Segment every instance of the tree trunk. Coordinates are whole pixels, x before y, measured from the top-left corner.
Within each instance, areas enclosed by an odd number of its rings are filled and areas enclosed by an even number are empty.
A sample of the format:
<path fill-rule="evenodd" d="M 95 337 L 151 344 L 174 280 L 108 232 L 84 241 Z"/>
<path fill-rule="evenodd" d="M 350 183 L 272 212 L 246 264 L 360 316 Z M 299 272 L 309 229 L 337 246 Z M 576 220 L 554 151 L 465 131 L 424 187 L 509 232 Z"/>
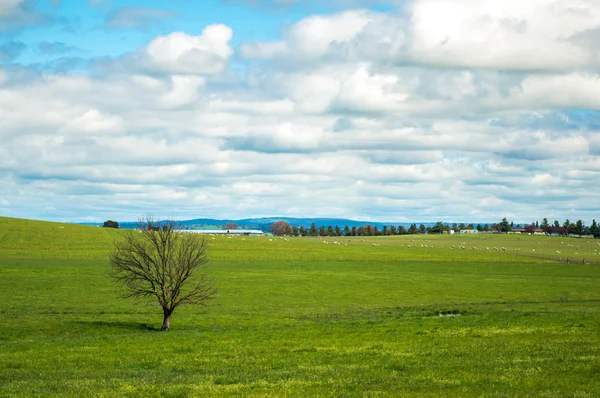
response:
<path fill-rule="evenodd" d="M 169 331 L 170 327 L 170 319 L 172 314 L 172 310 L 164 309 L 163 308 L 164 316 L 163 323 L 161 329 L 161 331 Z"/>

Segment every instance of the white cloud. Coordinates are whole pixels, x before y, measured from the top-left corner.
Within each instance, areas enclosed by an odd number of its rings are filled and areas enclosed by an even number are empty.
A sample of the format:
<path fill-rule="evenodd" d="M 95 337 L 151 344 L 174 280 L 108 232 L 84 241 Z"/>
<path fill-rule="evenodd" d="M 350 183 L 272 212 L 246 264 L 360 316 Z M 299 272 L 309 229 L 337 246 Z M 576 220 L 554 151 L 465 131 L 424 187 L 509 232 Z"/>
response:
<path fill-rule="evenodd" d="M 509 134 L 506 147 L 503 152 L 504 156 L 517 159 L 538 160 L 562 158 L 567 159 L 579 158 L 589 154 L 589 148 L 587 138 L 581 135 L 561 136 L 556 138 L 542 131 L 520 131 Z"/>
<path fill-rule="evenodd" d="M 169 74 L 209 75 L 218 73 L 224 70 L 233 52 L 230 45 L 233 35 L 232 29 L 224 25 L 210 25 L 204 29 L 199 36 L 192 36 L 182 32 L 177 32 L 155 38 L 144 48 L 140 51 L 139 56 L 149 69 Z"/>
<path fill-rule="evenodd" d="M 96 109 L 90 109 L 66 123 L 64 127 L 58 130 L 59 132 L 88 133 L 99 133 L 118 134 L 123 132 L 123 127 L 120 118 L 113 116 L 104 114 Z"/>
<path fill-rule="evenodd" d="M 262 59 L 270 59 L 285 53 L 287 49 L 286 43 L 281 41 L 279 42 L 264 42 L 246 43 L 242 46 L 241 51 L 242 55 L 247 58 Z"/>
<path fill-rule="evenodd" d="M 187 105 L 198 101 L 199 97 L 200 91 L 204 86 L 206 81 L 203 77 L 191 76 L 173 76 L 171 79 L 171 86 L 169 92 L 159 97 L 160 103 L 169 108 L 173 108 Z"/>
<path fill-rule="evenodd" d="M 362 10 L 353 10 L 326 16 L 312 16 L 293 24 L 286 32 L 282 41 L 245 43 L 241 46 L 241 55 L 247 58 L 265 59 L 277 58 L 289 66 L 294 67 L 317 62 L 352 58 L 359 59 L 371 55 L 379 57 L 379 53 L 373 54 L 373 50 L 377 50 L 381 47 L 388 48 L 398 47 L 403 42 L 402 33 L 398 28 L 399 20 L 391 18 L 381 13 Z"/>
<path fill-rule="evenodd" d="M 244 57 L 263 59 L 257 66 L 264 69 L 262 74 L 254 72 L 255 81 L 266 90 L 275 90 L 293 100 L 301 111 L 309 113 L 324 113 L 338 111 L 408 114 L 457 114 L 522 110 L 545 110 L 571 108 L 597 109 L 600 104 L 597 87 L 600 76 L 590 68 L 600 67 L 600 40 L 580 39 L 600 28 L 600 5 L 584 0 L 569 3 L 550 0 L 535 0 L 524 6 L 512 0 L 499 4 L 492 0 L 473 3 L 469 0 L 448 1 L 430 0 L 415 0 L 405 7 L 406 15 L 356 10 L 324 16 L 309 17 L 290 26 L 280 41 L 242 44 L 241 53 Z"/>
<path fill-rule="evenodd" d="M 482 68 L 505 70 L 565 70 L 600 66 L 600 40 L 595 39 L 600 28 L 600 5 L 594 0 L 563 1 L 559 0 L 504 1 L 486 0 L 479 1 L 467 0 L 413 0 L 404 9 L 406 13 L 393 15 L 363 11 L 348 11 L 331 15 L 306 18 L 291 26 L 282 41 L 250 43 L 242 46 L 242 54 L 249 58 L 280 58 L 282 62 L 293 60 L 292 65 L 310 61 L 357 60 L 387 60 L 392 62 L 424 64 L 445 67 Z"/>
<path fill-rule="evenodd" d="M 557 75 L 532 75 L 525 78 L 518 89 L 514 96 L 528 103 L 535 103 L 541 108 L 573 108 L 596 109 L 600 108 L 600 75 L 588 73 L 573 72 L 573 73 Z"/>
<path fill-rule="evenodd" d="M 343 79 L 340 89 L 336 105 L 340 107 L 356 111 L 378 111 L 385 110 L 390 111 L 397 110 L 407 99 L 410 94 L 403 92 L 399 84 L 399 76 L 391 74 L 376 74 L 371 73 L 365 68 L 360 68 L 348 79 Z"/>
<path fill-rule="evenodd" d="M 227 113 L 242 113 L 263 114 L 283 116 L 292 116 L 294 113 L 294 103 L 288 98 L 280 100 L 258 100 L 254 98 L 251 98 L 244 101 L 244 100 L 215 99 L 210 101 L 208 105 L 207 111 L 218 113 L 224 112 Z"/>
<path fill-rule="evenodd" d="M 314 56 L 318 56 L 322 55 L 329 49 L 332 44 L 346 42 L 356 37 L 372 19 L 369 12 L 362 11 L 347 11 L 327 17 L 315 16 L 304 19 L 293 26 L 288 33 L 288 41 L 294 43 L 293 50 Z"/>
<path fill-rule="evenodd" d="M 600 27 L 600 4 L 592 0 L 565 1 L 553 0 L 533 0 L 525 2 L 516 0 L 497 1 L 491 0 L 474 1 L 470 0 L 447 1 L 441 0 L 416 0 L 411 8 L 411 29 L 412 39 L 410 49 L 413 58 L 419 61 L 438 65 L 508 69 L 551 69 L 558 70 L 597 65 L 600 60 L 594 52 L 587 48 L 578 45 L 570 39 L 583 32 Z"/>
<path fill-rule="evenodd" d="M 561 182 L 560 178 L 558 178 L 548 173 L 537 173 L 532 179 L 532 184 L 536 186 L 540 186 L 545 187 L 550 186 L 554 186 L 560 183 Z"/>

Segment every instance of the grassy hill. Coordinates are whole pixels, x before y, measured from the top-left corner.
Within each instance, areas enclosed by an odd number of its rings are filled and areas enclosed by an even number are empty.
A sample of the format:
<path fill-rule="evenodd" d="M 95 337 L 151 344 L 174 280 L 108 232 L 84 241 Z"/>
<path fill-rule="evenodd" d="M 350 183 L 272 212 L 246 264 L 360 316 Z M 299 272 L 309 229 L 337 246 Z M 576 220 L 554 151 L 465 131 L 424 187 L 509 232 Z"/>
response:
<path fill-rule="evenodd" d="M 0 217 L 0 249 L 4 255 L 27 257 L 78 258 L 102 258 L 110 248 L 120 232 L 114 229 L 79 225 L 75 224 L 60 223 Z"/>
<path fill-rule="evenodd" d="M 598 241 L 527 236 L 411 236 L 370 238 L 284 239 L 269 237 L 208 236 L 212 273 L 220 294 L 208 307 L 185 307 L 174 312 L 171 333 L 156 332 L 162 318 L 157 305 L 120 299 L 118 287 L 107 277 L 106 253 L 122 231 L 74 225 L 0 218 L 0 396 L 176 396 L 357 396 L 597 396 L 599 391 L 600 325 L 600 267 L 592 264 L 567 263 L 532 256 L 539 251 L 556 254 L 593 256 Z"/>
<path fill-rule="evenodd" d="M 600 263 L 600 240 L 518 235 L 486 235 L 407 235 L 403 236 L 354 238 L 340 237 L 290 239 L 263 238 L 227 240 L 223 237 L 210 237 L 216 259 L 243 256 L 247 259 L 264 258 L 266 253 L 274 252 L 274 258 L 281 259 L 291 252 L 290 260 L 296 258 L 320 260 L 340 258 L 364 260 L 373 252 L 377 253 L 375 260 L 387 255 L 391 256 L 406 255 L 415 260 L 450 259 L 463 259 L 466 251 L 480 251 L 488 254 L 479 254 L 485 258 L 519 257 L 518 261 L 529 261 L 527 257 L 556 260 L 570 259 L 574 262 Z M 123 231 L 110 228 L 0 217 L 0 249 L 5 255 L 29 257 L 62 258 L 103 258 Z M 379 248 L 364 252 L 365 247 L 374 245 Z M 324 243 L 334 246 L 319 246 Z"/>

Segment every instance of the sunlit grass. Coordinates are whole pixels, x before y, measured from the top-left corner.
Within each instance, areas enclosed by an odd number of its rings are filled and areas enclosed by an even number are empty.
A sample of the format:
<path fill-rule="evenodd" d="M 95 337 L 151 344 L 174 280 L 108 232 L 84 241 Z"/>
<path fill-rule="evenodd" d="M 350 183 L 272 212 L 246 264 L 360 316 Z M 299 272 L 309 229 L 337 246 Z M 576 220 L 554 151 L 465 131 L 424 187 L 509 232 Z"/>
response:
<path fill-rule="evenodd" d="M 120 232 L 98 228 L 0 219 L 0 396 L 416 396 L 598 396 L 600 392 L 600 266 L 588 264 L 568 264 L 494 250 L 494 246 L 523 250 L 533 246 L 566 252 L 595 247 L 597 241 L 522 236 L 456 237 L 411 236 L 372 238 L 280 239 L 265 237 L 210 237 L 211 269 L 220 294 L 208 307 L 179 308 L 173 316 L 171 333 L 156 332 L 162 320 L 158 306 L 119 299 L 119 290 L 107 277 L 106 253 Z"/>

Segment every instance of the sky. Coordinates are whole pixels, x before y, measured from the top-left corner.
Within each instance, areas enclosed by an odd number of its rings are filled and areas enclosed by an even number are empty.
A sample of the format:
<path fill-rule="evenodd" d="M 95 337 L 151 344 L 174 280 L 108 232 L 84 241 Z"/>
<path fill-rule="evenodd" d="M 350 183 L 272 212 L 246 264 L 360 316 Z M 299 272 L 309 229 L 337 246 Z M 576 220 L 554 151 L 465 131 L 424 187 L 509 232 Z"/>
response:
<path fill-rule="evenodd" d="M 596 0 L 264 0 L 140 1 L 126 0 L 0 0 L 0 216 L 74 222 L 135 219 L 146 214 L 170 218 L 334 217 L 396 222 L 422 221 L 487 222 L 506 218 L 516 221 L 581 219 L 588 225 L 600 216 L 600 1 Z"/>

